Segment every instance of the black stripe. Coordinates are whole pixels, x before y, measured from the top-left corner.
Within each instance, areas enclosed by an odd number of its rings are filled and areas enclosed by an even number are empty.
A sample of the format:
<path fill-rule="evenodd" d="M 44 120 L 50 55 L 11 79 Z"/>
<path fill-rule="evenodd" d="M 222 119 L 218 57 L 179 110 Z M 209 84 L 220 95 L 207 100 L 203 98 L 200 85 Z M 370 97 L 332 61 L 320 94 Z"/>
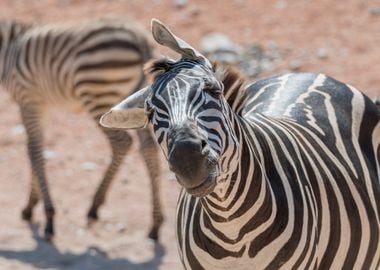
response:
<path fill-rule="evenodd" d="M 124 78 L 122 79 L 113 80 L 97 79 L 87 79 L 81 80 L 75 83 L 74 88 L 76 88 L 82 85 L 89 84 L 101 84 L 105 85 L 107 84 L 122 83 L 127 83 L 133 80 L 135 78 Z"/>
<path fill-rule="evenodd" d="M 77 72 L 91 70 L 96 70 L 111 69 L 122 68 L 126 68 L 137 65 L 142 63 L 140 59 L 136 60 L 132 60 L 134 61 L 127 60 L 123 61 L 124 60 L 112 60 L 89 64 L 82 64 L 82 65 L 78 67 Z"/>
<path fill-rule="evenodd" d="M 115 40 L 117 39 L 109 41 L 109 40 L 96 44 L 91 47 L 80 50 L 77 54 L 77 56 L 82 56 L 88 54 L 94 53 L 98 51 L 105 51 L 108 49 L 126 49 L 134 51 L 140 53 L 140 48 L 134 43 L 129 41 L 121 40 Z"/>

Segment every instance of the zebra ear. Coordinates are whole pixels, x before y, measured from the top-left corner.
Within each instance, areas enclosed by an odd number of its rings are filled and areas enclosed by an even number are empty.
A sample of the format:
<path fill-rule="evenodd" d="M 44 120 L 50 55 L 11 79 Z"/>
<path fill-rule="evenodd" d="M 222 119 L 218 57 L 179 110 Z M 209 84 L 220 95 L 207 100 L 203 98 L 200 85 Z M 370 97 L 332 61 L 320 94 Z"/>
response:
<path fill-rule="evenodd" d="M 162 45 L 170 48 L 180 54 L 184 58 L 201 61 L 205 64 L 210 68 L 212 67 L 208 59 L 191 46 L 186 42 L 172 33 L 163 23 L 156 19 L 152 19 L 151 24 L 152 33 L 154 38 L 158 43 Z"/>
<path fill-rule="evenodd" d="M 150 87 L 148 86 L 131 95 L 102 116 L 100 120 L 100 124 L 104 127 L 112 129 L 135 129 L 144 128 L 148 122 L 148 118 L 145 113 L 144 109 L 145 99 L 149 96 L 150 92 Z"/>

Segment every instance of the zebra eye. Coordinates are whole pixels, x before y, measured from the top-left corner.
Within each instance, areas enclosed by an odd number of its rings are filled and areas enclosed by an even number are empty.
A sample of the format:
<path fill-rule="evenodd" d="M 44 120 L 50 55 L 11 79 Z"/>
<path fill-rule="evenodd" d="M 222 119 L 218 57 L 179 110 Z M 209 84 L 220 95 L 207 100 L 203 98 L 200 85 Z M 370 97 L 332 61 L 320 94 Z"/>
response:
<path fill-rule="evenodd" d="M 211 88 L 213 89 L 205 89 L 207 93 L 211 96 L 215 98 L 219 98 L 221 96 L 222 92 L 221 90 L 216 88 Z"/>
<path fill-rule="evenodd" d="M 217 85 L 211 84 L 205 84 L 204 89 L 209 95 L 215 98 L 219 98 L 221 96 L 222 92 L 222 91 Z"/>

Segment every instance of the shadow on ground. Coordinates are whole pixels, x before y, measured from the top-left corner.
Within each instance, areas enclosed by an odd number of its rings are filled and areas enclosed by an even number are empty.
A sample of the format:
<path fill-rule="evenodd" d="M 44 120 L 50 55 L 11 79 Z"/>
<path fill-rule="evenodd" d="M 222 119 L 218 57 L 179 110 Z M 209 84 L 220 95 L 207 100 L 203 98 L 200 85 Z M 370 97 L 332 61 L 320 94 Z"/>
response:
<path fill-rule="evenodd" d="M 39 269 L 54 269 L 87 270 L 112 270 L 116 269 L 139 270 L 152 270 L 157 269 L 162 262 L 162 259 L 165 253 L 165 249 L 160 243 L 156 243 L 154 247 L 154 257 L 148 261 L 141 263 L 136 263 L 132 262 L 127 259 L 115 258 L 115 259 L 107 257 L 106 253 L 96 247 L 89 247 L 86 252 L 79 254 L 68 252 L 63 252 L 59 250 L 51 243 L 49 243 L 39 237 L 37 224 L 31 224 L 30 227 L 37 245 L 34 250 L 0 250 L 0 257 L 10 260 L 15 260 L 21 263 L 28 264 Z"/>

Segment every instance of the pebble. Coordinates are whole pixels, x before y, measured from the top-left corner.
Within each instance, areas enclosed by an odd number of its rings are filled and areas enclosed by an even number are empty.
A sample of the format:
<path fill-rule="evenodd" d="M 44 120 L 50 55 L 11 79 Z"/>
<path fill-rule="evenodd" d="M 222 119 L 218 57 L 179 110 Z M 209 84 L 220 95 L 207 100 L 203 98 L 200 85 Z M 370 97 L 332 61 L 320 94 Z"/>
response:
<path fill-rule="evenodd" d="M 372 15 L 376 16 L 380 16 L 380 6 L 373 6 L 375 7 L 371 7 L 369 10 L 371 14 Z"/>
<path fill-rule="evenodd" d="M 242 53 L 243 51 L 241 47 L 233 42 L 231 40 L 228 36 L 220 33 L 212 33 L 205 36 L 201 41 L 201 51 L 212 61 L 217 61 L 222 63 L 231 64 L 236 64 L 241 61 Z"/>
<path fill-rule="evenodd" d="M 326 48 L 319 48 L 317 51 L 317 57 L 320 59 L 327 59 L 328 57 L 328 49 Z"/>
<path fill-rule="evenodd" d="M 302 66 L 302 62 L 299 60 L 292 60 L 291 62 L 290 60 L 289 67 L 292 70 L 290 71 L 294 71 L 297 72 L 301 70 Z"/>
<path fill-rule="evenodd" d="M 125 224 L 121 223 L 117 223 L 115 226 L 117 231 L 120 233 L 123 233 L 124 232 L 126 228 Z"/>
<path fill-rule="evenodd" d="M 81 168 L 86 171 L 92 171 L 96 169 L 97 168 L 97 164 L 93 162 L 88 162 L 90 161 L 86 162 L 85 162 L 81 164 Z"/>
<path fill-rule="evenodd" d="M 285 9 L 289 6 L 288 5 L 287 1 L 283 0 L 277 0 L 275 4 L 275 8 L 281 10 Z"/>
<path fill-rule="evenodd" d="M 43 153 L 44 158 L 47 160 L 51 160 L 56 159 L 58 155 L 55 151 L 49 150 L 44 150 Z"/>
<path fill-rule="evenodd" d="M 25 133 L 25 129 L 23 124 L 18 124 L 12 128 L 11 131 L 12 135 L 18 135 L 23 134 Z"/>
<path fill-rule="evenodd" d="M 202 38 L 200 47 L 202 51 L 206 53 L 206 54 L 218 52 L 227 52 L 235 54 L 237 54 L 241 53 L 241 47 L 233 42 L 232 41 L 229 37 L 224 34 L 215 32 L 216 33 L 211 33 L 207 35 Z"/>
<path fill-rule="evenodd" d="M 186 6 L 188 2 L 187 0 L 175 0 L 174 3 L 175 7 L 178 8 L 182 8 Z"/>

